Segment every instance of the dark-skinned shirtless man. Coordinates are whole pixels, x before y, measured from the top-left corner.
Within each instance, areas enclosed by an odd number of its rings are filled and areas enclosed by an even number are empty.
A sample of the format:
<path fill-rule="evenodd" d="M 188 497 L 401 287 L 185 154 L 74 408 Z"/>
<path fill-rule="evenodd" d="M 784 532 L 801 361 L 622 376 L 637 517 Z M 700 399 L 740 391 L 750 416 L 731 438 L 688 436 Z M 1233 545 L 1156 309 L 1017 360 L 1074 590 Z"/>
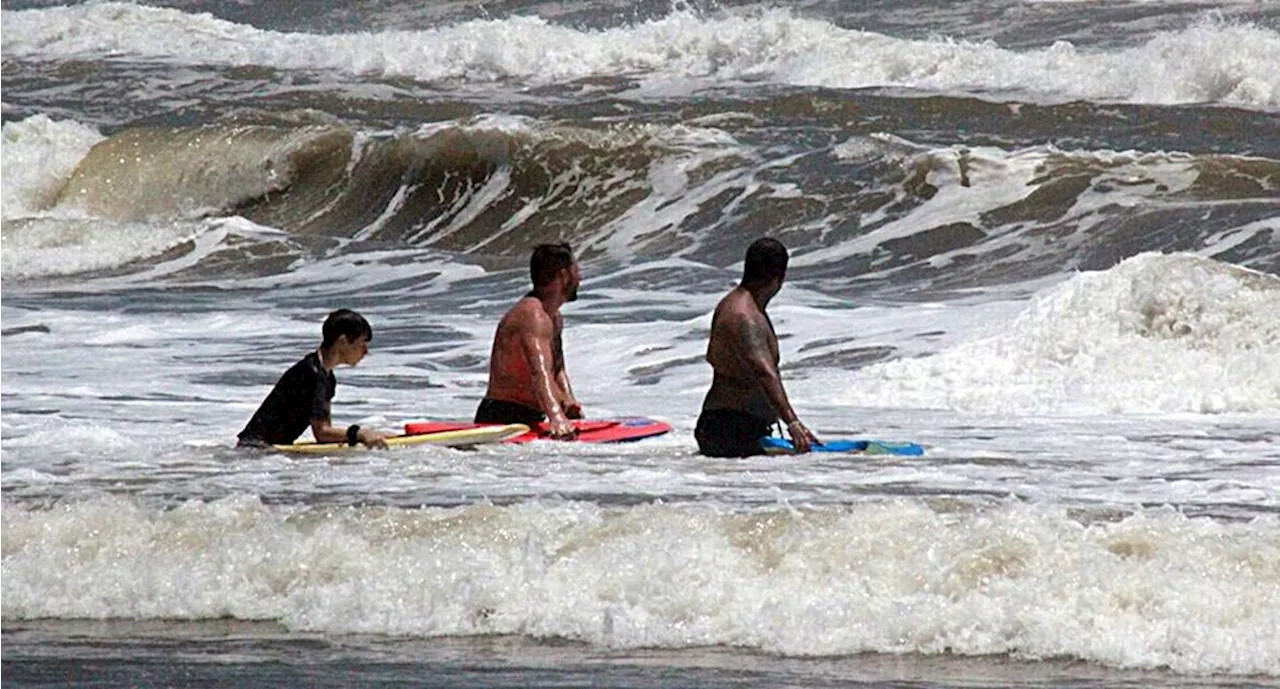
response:
<path fill-rule="evenodd" d="M 575 300 L 581 280 L 579 268 L 568 243 L 538 245 L 534 250 L 530 262 L 533 290 L 518 301 L 499 323 L 492 347 L 487 391 L 476 412 L 475 423 L 521 423 L 534 427 L 546 419 L 551 437 L 562 439 L 574 437 L 575 430 L 569 419 L 582 419 L 582 408 L 575 398 L 565 369 L 562 342 L 563 319 L 560 309 L 563 304 Z"/>
<path fill-rule="evenodd" d="M 759 438 L 770 435 L 772 427 L 780 418 L 786 425 L 796 451 L 806 452 L 819 441 L 801 422 L 790 404 L 779 373 L 779 349 L 776 334 L 766 311 L 767 304 L 782 286 L 789 257 L 786 248 L 776 239 L 762 238 L 752 243 L 746 252 L 743 280 L 720 301 L 714 313 L 706 358 L 713 368 L 713 383 L 705 398 L 695 432 L 701 454 L 715 457 L 742 457 L 764 454 Z"/>

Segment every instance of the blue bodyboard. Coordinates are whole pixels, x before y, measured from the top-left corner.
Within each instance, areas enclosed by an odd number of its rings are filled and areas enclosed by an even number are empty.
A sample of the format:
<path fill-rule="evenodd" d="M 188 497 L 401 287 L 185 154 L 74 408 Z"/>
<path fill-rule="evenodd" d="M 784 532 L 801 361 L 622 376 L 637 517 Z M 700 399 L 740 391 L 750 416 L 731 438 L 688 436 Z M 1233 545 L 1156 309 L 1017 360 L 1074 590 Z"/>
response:
<path fill-rule="evenodd" d="M 918 444 L 909 442 L 895 442 L 876 440 L 862 440 L 839 439 L 828 441 L 811 448 L 813 452 L 876 455 L 919 456 L 924 455 L 924 447 Z M 794 454 L 794 447 L 790 440 L 779 437 L 770 436 L 759 439 L 766 454 Z"/>

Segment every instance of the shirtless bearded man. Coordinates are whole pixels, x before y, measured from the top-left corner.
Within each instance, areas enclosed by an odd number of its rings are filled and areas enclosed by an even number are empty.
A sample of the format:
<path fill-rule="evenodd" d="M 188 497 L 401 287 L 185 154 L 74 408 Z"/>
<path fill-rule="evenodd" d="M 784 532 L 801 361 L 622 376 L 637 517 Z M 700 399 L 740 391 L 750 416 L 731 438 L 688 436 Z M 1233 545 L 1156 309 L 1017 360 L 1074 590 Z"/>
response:
<path fill-rule="evenodd" d="M 701 454 L 718 457 L 741 457 L 764 454 L 759 439 L 768 435 L 779 418 L 785 423 L 796 450 L 804 453 L 819 441 L 799 420 L 788 399 L 778 369 L 780 356 L 776 334 L 766 311 L 767 304 L 783 285 L 789 256 L 784 246 L 772 238 L 762 238 L 751 244 L 746 253 L 743 279 L 718 305 L 714 313 L 706 358 L 713 368 L 713 383 L 705 398 L 695 432 Z"/>
<path fill-rule="evenodd" d="M 581 278 L 579 268 L 568 243 L 538 245 L 534 250 L 530 262 L 533 287 L 499 322 L 492 347 L 487 391 L 476 412 L 475 423 L 521 423 L 534 427 L 546 418 L 551 436 L 563 439 L 574 437 L 575 430 L 569 419 L 582 419 L 582 407 L 575 399 L 564 364 L 562 341 L 563 318 L 560 309 L 563 303 L 576 300 Z"/>

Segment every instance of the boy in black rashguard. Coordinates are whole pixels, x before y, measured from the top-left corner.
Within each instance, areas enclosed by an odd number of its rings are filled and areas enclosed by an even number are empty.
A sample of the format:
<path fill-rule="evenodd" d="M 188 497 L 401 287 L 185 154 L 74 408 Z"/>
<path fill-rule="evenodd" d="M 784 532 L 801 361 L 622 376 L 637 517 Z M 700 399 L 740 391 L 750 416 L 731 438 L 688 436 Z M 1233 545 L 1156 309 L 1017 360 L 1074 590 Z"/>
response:
<path fill-rule="evenodd" d="M 322 344 L 283 374 L 262 404 L 238 436 L 238 447 L 255 447 L 293 443 L 309 426 L 317 443 L 346 442 L 351 445 L 362 443 L 369 447 L 386 448 L 383 433 L 353 425 L 341 429 L 331 426 L 330 405 L 337 381 L 332 370 L 339 364 L 354 366 L 367 354 L 372 331 L 367 321 L 355 311 L 340 309 L 329 314 L 322 327 Z"/>

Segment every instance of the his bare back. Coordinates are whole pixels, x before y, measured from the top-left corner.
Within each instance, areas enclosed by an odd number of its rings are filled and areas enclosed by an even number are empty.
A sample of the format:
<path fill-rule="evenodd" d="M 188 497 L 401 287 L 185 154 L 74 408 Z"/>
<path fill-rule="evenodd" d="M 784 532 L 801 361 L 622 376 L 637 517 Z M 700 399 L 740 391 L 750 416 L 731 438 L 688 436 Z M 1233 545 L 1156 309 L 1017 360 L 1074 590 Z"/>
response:
<path fill-rule="evenodd" d="M 777 376 L 779 353 L 776 335 L 767 314 L 761 310 L 747 289 L 738 286 L 723 298 L 714 311 L 706 359 L 713 368 L 713 383 L 703 403 L 703 410 L 724 409 L 741 411 L 768 423 L 776 421 L 779 415 L 761 382 L 758 369 L 763 359 Z"/>
<path fill-rule="evenodd" d="M 529 295 L 522 298 L 501 320 L 497 328 L 491 354 L 489 379 L 486 397 L 545 411 L 543 402 L 537 393 L 539 386 L 550 383 L 553 399 L 560 403 L 565 396 L 555 379 L 564 369 L 562 341 L 563 318 L 559 312 L 549 313 L 537 297 Z M 544 373 L 550 373 L 550 381 L 539 381 Z"/>

